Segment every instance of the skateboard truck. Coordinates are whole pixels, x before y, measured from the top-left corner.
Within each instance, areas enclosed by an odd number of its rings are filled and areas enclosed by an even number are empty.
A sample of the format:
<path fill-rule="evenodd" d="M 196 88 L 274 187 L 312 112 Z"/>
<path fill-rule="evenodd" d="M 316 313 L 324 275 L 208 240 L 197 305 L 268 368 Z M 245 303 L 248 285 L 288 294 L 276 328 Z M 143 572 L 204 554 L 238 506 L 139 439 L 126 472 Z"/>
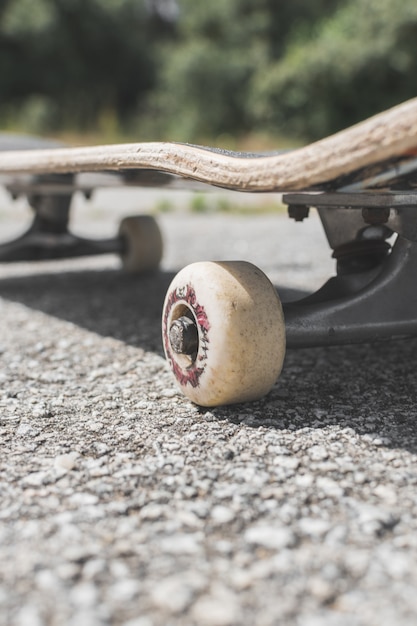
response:
<path fill-rule="evenodd" d="M 123 241 L 120 237 L 97 240 L 84 238 L 71 233 L 68 226 L 69 224 L 70 208 L 72 197 L 71 193 L 61 194 L 35 194 L 26 196 L 30 205 L 34 212 L 32 223 L 27 231 L 15 240 L 0 245 L 0 262 L 7 262 L 56 259 L 110 253 L 123 253 Z M 43 176 L 38 178 L 40 183 L 49 183 L 67 185 L 72 185 L 73 175 L 54 175 L 49 177 Z"/>
<path fill-rule="evenodd" d="M 314 294 L 296 302 L 291 302 L 283 304 L 286 323 L 287 343 L 288 347 L 302 347 L 353 343 L 413 335 L 417 334 L 417 293 L 415 289 L 415 279 L 417 268 L 417 232 L 415 221 L 417 194 L 412 192 L 393 193 L 292 193 L 283 195 L 283 201 L 291 207 L 295 205 L 299 214 L 301 208 L 317 207 L 337 265 L 337 274 Z M 395 232 L 397 237 L 392 247 L 387 241 Z"/>
<path fill-rule="evenodd" d="M 37 177 L 33 184 L 33 189 L 40 189 L 40 192 L 26 193 L 29 204 L 35 213 L 30 227 L 24 234 L 12 241 L 0 244 L 0 262 L 36 261 L 79 257 L 115 253 L 120 256 L 125 270 L 136 273 L 151 271 L 157 268 L 162 256 L 162 237 L 155 219 L 148 215 L 140 215 L 125 217 L 120 224 L 118 236 L 112 238 L 100 239 L 85 238 L 72 233 L 69 228 L 70 208 L 75 187 L 73 174 L 56 174 L 48 176 L 44 175 Z M 15 197 L 15 190 L 11 188 L 11 193 Z M 51 188 L 55 188 L 55 192 L 47 191 Z"/>
<path fill-rule="evenodd" d="M 307 217 L 310 207 L 317 207 L 337 264 L 337 274 L 315 293 L 299 301 L 283 303 L 287 347 L 303 347 L 355 343 L 417 334 L 417 294 L 414 287 L 417 268 L 417 233 L 414 214 L 417 203 L 417 194 L 375 193 L 366 194 L 324 193 L 318 194 L 292 193 L 283 195 L 284 202 L 288 204 L 290 216 L 299 221 L 301 216 Z M 174 353 L 193 356 L 198 349 L 197 325 L 187 313 L 174 321 L 169 329 L 169 340 Z M 399 234 L 393 246 L 386 241 L 395 233 Z"/>

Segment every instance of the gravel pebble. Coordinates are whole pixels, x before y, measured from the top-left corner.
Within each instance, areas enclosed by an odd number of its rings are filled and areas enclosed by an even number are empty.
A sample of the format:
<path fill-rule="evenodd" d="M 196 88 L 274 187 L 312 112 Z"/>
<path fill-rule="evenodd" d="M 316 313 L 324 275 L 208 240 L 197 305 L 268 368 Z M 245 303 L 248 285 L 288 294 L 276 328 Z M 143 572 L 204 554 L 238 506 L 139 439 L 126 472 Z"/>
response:
<path fill-rule="evenodd" d="M 288 528 L 278 527 L 263 525 L 249 527 L 245 533 L 245 540 L 247 543 L 273 550 L 276 550 L 293 545 L 295 542 L 295 534 Z"/>

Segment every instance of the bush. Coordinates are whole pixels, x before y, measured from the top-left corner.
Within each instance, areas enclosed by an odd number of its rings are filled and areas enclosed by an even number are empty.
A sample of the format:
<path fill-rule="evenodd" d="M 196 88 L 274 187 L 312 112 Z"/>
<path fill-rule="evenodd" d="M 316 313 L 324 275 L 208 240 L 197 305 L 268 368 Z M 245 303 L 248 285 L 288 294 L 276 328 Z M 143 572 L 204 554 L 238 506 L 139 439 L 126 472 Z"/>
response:
<path fill-rule="evenodd" d="M 317 138 L 340 129 L 416 95 L 417 89 L 417 5 L 414 0 L 404 0 L 400 4 L 395 0 L 352 0 L 327 19 L 323 19 L 317 31 L 308 40 L 295 38 L 282 58 L 264 65 L 254 76 L 251 94 L 251 110 L 256 125 L 307 138 Z"/>

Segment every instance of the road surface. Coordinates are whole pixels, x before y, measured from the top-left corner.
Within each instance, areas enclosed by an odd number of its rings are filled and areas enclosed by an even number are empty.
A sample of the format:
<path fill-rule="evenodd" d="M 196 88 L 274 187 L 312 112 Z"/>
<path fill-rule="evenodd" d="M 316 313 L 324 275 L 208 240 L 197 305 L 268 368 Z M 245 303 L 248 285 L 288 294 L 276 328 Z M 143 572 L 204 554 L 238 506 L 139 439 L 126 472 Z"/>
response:
<path fill-rule="evenodd" d="M 0 266 L 0 626 L 371 626 L 414 625 L 417 613 L 417 339 L 380 344 L 288 352 L 283 374 L 268 397 L 251 404 L 207 410 L 192 405 L 178 393 L 163 357 L 160 335 L 160 315 L 164 293 L 175 272 L 186 263 L 207 258 L 242 258 L 259 264 L 285 297 L 289 288 L 306 292 L 320 285 L 333 269 L 317 217 L 296 225 L 283 215 L 194 214 L 178 208 L 159 217 L 167 247 L 161 272 L 151 277 L 135 278 L 121 274 L 116 257 Z M 97 196 L 89 206 L 79 198 L 73 227 L 82 233 L 110 234 L 121 214 L 161 202 L 153 197 L 120 195 Z M 23 204 L 11 205 L 3 195 L 0 199 L 0 232 L 3 240 L 22 229 L 27 215 Z"/>

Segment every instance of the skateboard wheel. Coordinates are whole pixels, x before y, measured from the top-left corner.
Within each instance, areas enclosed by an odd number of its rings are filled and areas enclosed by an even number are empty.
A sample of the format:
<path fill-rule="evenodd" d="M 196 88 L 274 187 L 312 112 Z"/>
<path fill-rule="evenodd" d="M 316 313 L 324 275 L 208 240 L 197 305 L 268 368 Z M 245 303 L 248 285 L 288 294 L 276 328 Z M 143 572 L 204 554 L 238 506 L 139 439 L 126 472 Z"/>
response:
<path fill-rule="evenodd" d="M 119 236 L 124 240 L 124 249 L 121 256 L 123 267 L 126 271 L 134 273 L 141 273 L 151 271 L 157 269 L 162 257 L 163 244 L 160 230 L 156 221 L 152 216 L 146 215 L 126 217 L 122 220 L 119 227 Z"/>
<path fill-rule="evenodd" d="M 262 271 L 253 265 L 243 262 L 201 262 L 187 266 L 173 279 L 165 299 L 162 323 L 163 344 L 166 356 L 178 385 L 186 397 L 198 405 L 209 407 L 254 400 L 263 396 L 271 389 L 281 371 L 285 353 L 285 327 L 281 303 L 274 287 Z"/>

